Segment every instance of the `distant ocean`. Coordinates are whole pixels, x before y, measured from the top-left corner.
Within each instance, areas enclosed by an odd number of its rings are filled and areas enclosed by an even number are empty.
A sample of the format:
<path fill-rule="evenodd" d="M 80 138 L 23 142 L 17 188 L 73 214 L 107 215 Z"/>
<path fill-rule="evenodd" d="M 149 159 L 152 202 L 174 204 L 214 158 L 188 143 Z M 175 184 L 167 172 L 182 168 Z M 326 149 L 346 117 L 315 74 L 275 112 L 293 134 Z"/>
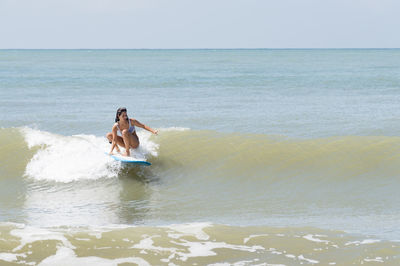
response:
<path fill-rule="evenodd" d="M 400 264 L 400 49 L 310 49 L 288 50 L 258 49 L 208 50 L 0 50 L 0 264 L 45 265 L 116 265 L 120 264 L 157 265 L 299 265 Z M 160 131 L 158 137 L 139 129 L 140 147 L 136 152 L 153 164 L 148 167 L 123 165 L 104 154 L 111 148 L 104 135 L 111 130 L 117 108 L 122 106 L 128 108 L 128 116 Z"/>

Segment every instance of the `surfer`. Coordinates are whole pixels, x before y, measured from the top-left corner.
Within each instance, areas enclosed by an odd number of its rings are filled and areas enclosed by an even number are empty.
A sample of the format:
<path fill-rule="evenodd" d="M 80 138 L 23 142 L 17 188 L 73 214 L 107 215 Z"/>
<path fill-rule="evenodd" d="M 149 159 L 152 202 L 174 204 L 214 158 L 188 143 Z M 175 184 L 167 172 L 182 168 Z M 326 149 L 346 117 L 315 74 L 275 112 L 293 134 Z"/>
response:
<path fill-rule="evenodd" d="M 136 133 L 135 126 L 142 128 L 151 132 L 154 134 L 158 134 L 158 130 L 155 130 L 141 123 L 135 119 L 129 118 L 128 119 L 127 110 L 125 107 L 122 107 L 117 110 L 115 121 L 115 123 L 112 128 L 112 132 L 107 133 L 106 136 L 112 146 L 110 153 L 111 155 L 115 147 L 119 153 L 120 151 L 118 145 L 125 148 L 126 152 L 122 156 L 130 156 L 130 148 L 135 149 L 139 146 L 139 139 Z"/>

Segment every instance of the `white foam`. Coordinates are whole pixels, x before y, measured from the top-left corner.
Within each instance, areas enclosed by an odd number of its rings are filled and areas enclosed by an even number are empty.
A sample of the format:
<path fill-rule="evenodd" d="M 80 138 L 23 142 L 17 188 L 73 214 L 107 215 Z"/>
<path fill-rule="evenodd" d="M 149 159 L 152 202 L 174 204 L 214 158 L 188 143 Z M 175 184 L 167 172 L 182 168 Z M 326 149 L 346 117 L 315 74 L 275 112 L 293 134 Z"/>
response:
<path fill-rule="evenodd" d="M 303 236 L 303 238 L 308 240 L 311 241 L 320 243 L 324 243 L 328 244 L 331 242 L 327 240 L 322 240 L 318 238 L 314 237 L 314 235 L 310 234 Z M 321 235 L 317 235 L 315 236 L 319 236 Z"/>
<path fill-rule="evenodd" d="M 40 148 L 33 157 L 26 167 L 25 176 L 38 180 L 50 180 L 65 183 L 83 179 L 87 179 L 112 178 L 116 177 L 122 165 L 105 154 L 111 147 L 105 137 L 97 137 L 93 135 L 85 135 L 63 136 L 25 127 L 21 129 L 29 148 L 40 146 Z M 150 132 L 138 132 L 141 144 L 138 149 L 131 151 L 133 156 L 139 159 L 143 159 L 148 155 L 157 156 L 158 145 L 150 140 Z"/>
<path fill-rule="evenodd" d="M 160 128 L 159 131 L 162 132 L 178 131 L 189 131 L 190 129 L 191 128 L 179 127 L 170 127 L 168 128 Z"/>
<path fill-rule="evenodd" d="M 271 254 L 278 255 L 284 254 L 282 252 L 276 251 L 272 251 Z"/>
<path fill-rule="evenodd" d="M 142 250 L 139 252 L 141 253 L 147 254 L 147 250 L 158 253 L 163 253 L 168 252 L 170 253 L 169 257 L 162 260 L 162 262 L 168 263 L 174 257 L 179 260 L 186 261 L 190 258 L 195 257 L 205 257 L 218 255 L 212 250 L 223 248 L 251 252 L 255 252 L 259 250 L 266 250 L 260 246 L 233 245 L 223 242 L 204 241 L 210 238 L 203 230 L 205 227 L 209 227 L 210 223 L 193 223 L 191 224 L 181 224 L 177 225 L 163 226 L 165 228 L 171 229 L 171 231 L 167 231 L 170 238 L 179 239 L 176 241 L 170 241 L 170 243 L 187 248 L 187 252 L 184 252 L 181 247 L 180 249 L 173 247 L 169 248 L 165 247 L 155 246 L 154 243 L 153 238 L 160 237 L 159 235 L 155 235 L 151 236 L 143 235 L 143 239 L 138 243 L 132 246 L 131 248 Z M 193 236 L 199 240 L 203 240 L 203 242 L 194 242 L 181 239 L 182 236 Z"/>
<path fill-rule="evenodd" d="M 29 226 L 26 226 L 22 229 L 14 229 L 10 231 L 10 235 L 12 235 L 20 238 L 20 245 L 16 247 L 12 250 L 13 252 L 17 251 L 21 249 L 28 244 L 30 244 L 36 241 L 51 240 L 57 240 L 61 242 L 64 246 L 70 248 L 74 248 L 74 247 L 67 239 L 62 233 L 47 230 L 42 228 L 38 228 Z"/>
<path fill-rule="evenodd" d="M 299 255 L 298 258 L 299 260 L 303 260 L 308 262 L 312 264 L 316 264 L 320 262 L 319 261 L 306 258 L 302 255 Z"/>
<path fill-rule="evenodd" d="M 92 256 L 88 257 L 79 257 L 74 253 L 72 249 L 65 247 L 58 247 L 57 253 L 54 255 L 48 257 L 41 262 L 38 266 L 45 266 L 50 265 L 48 266 L 56 265 L 60 266 L 67 265 L 86 265 L 107 266 L 114 265 L 116 266 L 123 263 L 132 263 L 145 266 L 150 265 L 148 262 L 141 258 L 136 257 L 132 257 L 113 259 L 108 259 L 97 257 Z"/>
<path fill-rule="evenodd" d="M 177 251 L 177 249 L 175 248 L 165 248 L 157 246 L 154 246 L 154 241 L 151 239 L 155 237 L 160 237 L 157 235 L 149 237 L 142 239 L 139 243 L 132 246 L 132 248 L 144 250 L 148 250 L 160 252 L 169 252 L 173 253 Z"/>
<path fill-rule="evenodd" d="M 258 237 L 269 236 L 268 234 L 259 234 L 257 235 L 250 235 L 249 237 L 245 238 L 244 239 L 244 244 L 246 244 L 250 239 Z"/>
<path fill-rule="evenodd" d="M 135 158 L 143 158 L 143 159 L 147 157 L 147 155 L 152 155 L 150 156 L 156 157 L 158 156 L 158 152 L 159 145 L 149 139 L 153 136 L 151 132 L 140 130 L 142 131 L 137 131 L 137 134 L 140 140 L 140 144 L 138 149 L 132 150 L 131 151 Z"/>
<path fill-rule="evenodd" d="M 359 245 L 370 244 L 377 243 L 381 242 L 381 240 L 375 239 L 366 239 L 362 241 L 356 241 L 348 242 L 345 244 L 346 246 L 349 245 L 354 245 L 358 246 Z"/>
<path fill-rule="evenodd" d="M 17 254 L 9 253 L 0 253 L 0 260 L 1 260 L 9 262 L 17 261 Z"/>
<path fill-rule="evenodd" d="M 377 258 L 371 259 L 365 258 L 364 261 L 369 262 L 379 262 L 383 263 L 384 262 L 382 258 L 383 257 L 375 257 Z"/>
<path fill-rule="evenodd" d="M 175 239 L 179 238 L 184 235 L 188 235 L 193 236 L 200 240 L 208 240 L 209 236 L 203 231 L 204 228 L 209 227 L 212 225 L 208 223 L 191 223 L 189 224 L 177 224 L 168 226 L 166 227 L 173 230 L 176 232 L 170 232 L 169 231 L 168 236 Z M 179 233 L 174 233 L 177 232 Z"/>
<path fill-rule="evenodd" d="M 212 250 L 217 249 L 228 249 L 244 251 L 249 252 L 255 252 L 259 250 L 265 250 L 265 248 L 260 246 L 252 246 L 236 245 L 230 244 L 223 242 L 192 242 L 185 240 L 180 240 L 184 242 L 169 241 L 174 244 L 188 247 L 189 253 L 177 252 L 180 257 L 179 259 L 186 262 L 188 258 L 195 257 L 200 257 L 213 256 L 217 254 Z"/>
<path fill-rule="evenodd" d="M 84 238 L 75 238 L 75 240 L 82 241 L 89 241 L 92 239 Z"/>
<path fill-rule="evenodd" d="M 252 260 L 248 260 L 240 261 L 232 263 L 226 263 L 228 262 L 222 263 L 218 263 L 208 264 L 208 266 L 232 266 L 230 265 L 237 266 L 255 265 L 256 265 L 258 264 L 254 264 L 259 261 L 259 259 L 256 259 Z M 263 263 L 257 265 L 273 266 L 286 266 L 283 264 L 274 264 Z"/>

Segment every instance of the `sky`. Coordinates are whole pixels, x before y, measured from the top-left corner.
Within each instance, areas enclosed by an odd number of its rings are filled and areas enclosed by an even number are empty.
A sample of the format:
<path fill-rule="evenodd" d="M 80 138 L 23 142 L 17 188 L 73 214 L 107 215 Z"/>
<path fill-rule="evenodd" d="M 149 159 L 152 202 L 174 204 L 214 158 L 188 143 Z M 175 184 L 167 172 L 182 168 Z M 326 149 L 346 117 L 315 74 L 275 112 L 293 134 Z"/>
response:
<path fill-rule="evenodd" d="M 400 48 L 400 0 L 196 0 L 19 0 L 0 0 L 0 49 L 139 49 L 222 48 Z"/>

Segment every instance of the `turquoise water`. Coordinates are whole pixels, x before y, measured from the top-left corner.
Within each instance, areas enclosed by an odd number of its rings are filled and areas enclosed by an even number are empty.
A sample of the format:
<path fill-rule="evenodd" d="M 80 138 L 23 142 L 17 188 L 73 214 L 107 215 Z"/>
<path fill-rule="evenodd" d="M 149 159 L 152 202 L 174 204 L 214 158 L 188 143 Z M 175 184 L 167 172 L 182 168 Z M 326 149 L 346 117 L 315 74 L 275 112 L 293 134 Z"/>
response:
<path fill-rule="evenodd" d="M 56 133 L 73 134 L 83 133 L 101 135 L 112 125 L 116 109 L 120 106 L 126 106 L 133 117 L 155 127 L 187 127 L 193 129 L 269 134 L 296 137 L 312 137 L 354 135 L 397 135 L 399 122 L 399 103 L 400 50 L 2 50 L 0 54 L 0 127 L 31 125 Z"/>
<path fill-rule="evenodd" d="M 240 265 L 251 265 L 265 262 L 284 265 L 336 263 L 340 265 L 385 263 L 391 265 L 400 263 L 399 228 L 400 212 L 400 139 L 398 133 L 400 129 L 400 49 L 354 49 L 328 50 L 0 50 L 0 262 L 49 265 L 66 264 L 111 265 L 125 262 L 143 265 L 175 264 L 180 265 L 224 263 Z M 104 136 L 113 126 L 116 108 L 126 106 L 130 116 L 160 131 L 158 137 L 139 129 L 140 147 L 133 153 L 152 162 L 152 167 L 130 167 L 114 161 L 103 153 L 111 149 Z"/>

